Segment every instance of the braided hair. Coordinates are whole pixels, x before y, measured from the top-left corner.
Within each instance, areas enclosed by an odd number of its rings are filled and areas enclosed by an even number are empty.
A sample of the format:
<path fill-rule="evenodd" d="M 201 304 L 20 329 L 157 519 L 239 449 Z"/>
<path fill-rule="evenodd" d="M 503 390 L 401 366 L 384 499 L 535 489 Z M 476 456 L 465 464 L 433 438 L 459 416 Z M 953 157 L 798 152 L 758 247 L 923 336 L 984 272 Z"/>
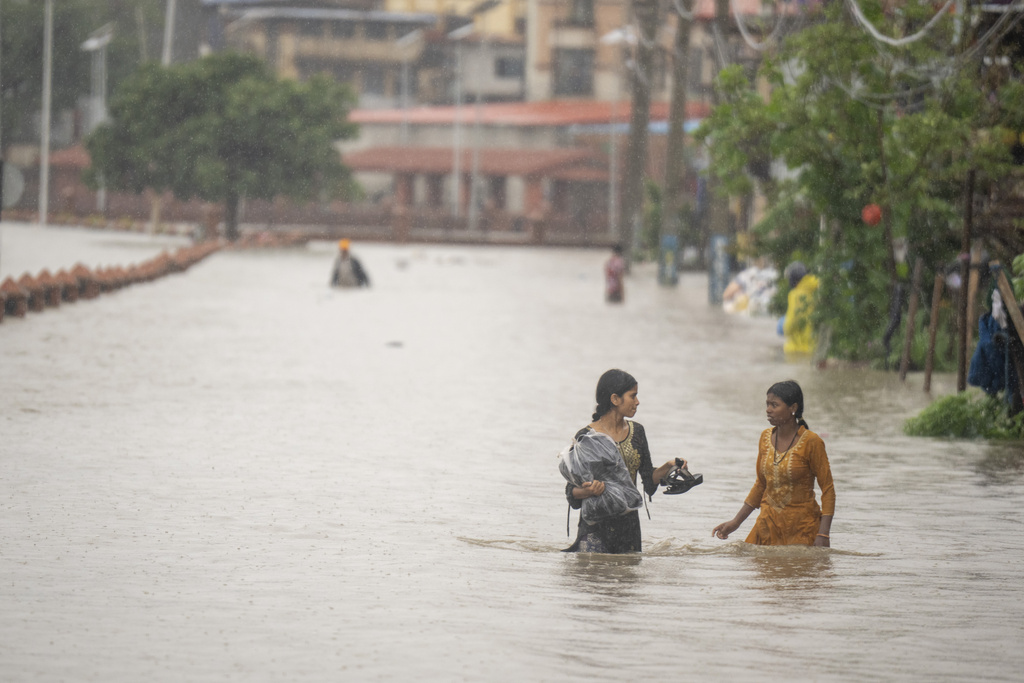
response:
<path fill-rule="evenodd" d="M 616 369 L 611 369 L 602 374 L 598 382 L 596 390 L 596 408 L 591 421 L 596 421 L 611 410 L 613 406 L 611 400 L 612 395 L 623 395 L 638 384 L 635 378 L 627 372 Z"/>
<path fill-rule="evenodd" d="M 790 380 L 774 383 L 767 391 L 767 394 L 771 394 L 779 398 L 787 405 L 797 404 L 795 416 L 798 426 L 802 426 L 809 430 L 809 426 L 803 418 L 804 406 L 804 399 L 802 390 L 796 381 Z"/>

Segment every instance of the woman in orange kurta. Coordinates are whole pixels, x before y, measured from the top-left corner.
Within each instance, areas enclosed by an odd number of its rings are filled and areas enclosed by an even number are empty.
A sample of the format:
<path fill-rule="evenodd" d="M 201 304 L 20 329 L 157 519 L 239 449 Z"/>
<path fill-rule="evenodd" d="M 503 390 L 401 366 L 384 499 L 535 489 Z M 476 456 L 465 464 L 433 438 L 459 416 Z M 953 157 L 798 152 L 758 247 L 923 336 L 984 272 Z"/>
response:
<path fill-rule="evenodd" d="M 756 470 L 757 479 L 739 512 L 733 519 L 715 527 L 713 535 L 724 540 L 742 524 L 754 509 L 760 508 L 760 514 L 745 542 L 761 545 L 809 545 L 829 547 L 830 527 L 834 513 L 835 495 L 829 461 L 822 439 L 809 429 L 803 418 L 803 395 L 799 385 L 792 380 L 775 384 L 767 391 L 766 408 L 768 420 L 772 426 L 761 434 Z M 815 479 L 821 491 L 821 508 L 815 500 L 814 486 Z"/>

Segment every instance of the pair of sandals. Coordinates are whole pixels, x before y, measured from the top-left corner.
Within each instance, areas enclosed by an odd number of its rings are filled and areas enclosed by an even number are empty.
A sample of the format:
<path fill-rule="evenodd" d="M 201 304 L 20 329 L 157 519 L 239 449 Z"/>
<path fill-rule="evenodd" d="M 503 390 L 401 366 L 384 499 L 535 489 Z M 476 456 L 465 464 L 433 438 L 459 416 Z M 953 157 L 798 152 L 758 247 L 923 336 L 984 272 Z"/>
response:
<path fill-rule="evenodd" d="M 703 478 L 702 474 L 691 474 L 686 466 L 684 466 L 684 460 L 677 458 L 675 460 L 676 465 L 662 481 L 662 484 L 665 488 L 663 494 L 676 495 L 684 493 L 703 482 Z"/>

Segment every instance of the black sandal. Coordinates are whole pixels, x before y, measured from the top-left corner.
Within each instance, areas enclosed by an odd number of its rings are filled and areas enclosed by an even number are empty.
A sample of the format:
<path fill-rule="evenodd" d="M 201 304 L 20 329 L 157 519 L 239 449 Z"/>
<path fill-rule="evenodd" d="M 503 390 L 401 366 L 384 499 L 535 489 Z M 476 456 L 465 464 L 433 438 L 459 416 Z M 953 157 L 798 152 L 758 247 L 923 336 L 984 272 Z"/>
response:
<path fill-rule="evenodd" d="M 695 486 L 703 483 L 703 478 L 702 474 L 691 474 L 686 467 L 682 466 L 682 459 L 676 459 L 676 467 L 667 475 L 663 481 L 665 487 L 664 494 L 673 495 L 685 493 Z"/>

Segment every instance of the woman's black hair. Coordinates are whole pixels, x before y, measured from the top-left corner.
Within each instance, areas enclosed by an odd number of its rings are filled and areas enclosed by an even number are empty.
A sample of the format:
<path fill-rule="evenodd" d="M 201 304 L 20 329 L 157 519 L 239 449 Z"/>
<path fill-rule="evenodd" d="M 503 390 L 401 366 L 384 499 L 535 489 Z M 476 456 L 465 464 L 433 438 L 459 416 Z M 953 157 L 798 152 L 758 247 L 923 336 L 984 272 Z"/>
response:
<path fill-rule="evenodd" d="M 596 390 L 596 399 L 597 405 L 591 421 L 596 421 L 612 409 L 611 395 L 623 395 L 638 384 L 635 378 L 627 372 L 616 369 L 611 369 L 602 374 L 598 382 Z"/>
<path fill-rule="evenodd" d="M 798 425 L 810 429 L 803 417 L 804 407 L 804 399 L 802 390 L 796 381 L 790 380 L 774 383 L 767 391 L 767 394 L 771 394 L 782 400 L 787 406 L 796 404 L 797 408 L 795 416 Z"/>

